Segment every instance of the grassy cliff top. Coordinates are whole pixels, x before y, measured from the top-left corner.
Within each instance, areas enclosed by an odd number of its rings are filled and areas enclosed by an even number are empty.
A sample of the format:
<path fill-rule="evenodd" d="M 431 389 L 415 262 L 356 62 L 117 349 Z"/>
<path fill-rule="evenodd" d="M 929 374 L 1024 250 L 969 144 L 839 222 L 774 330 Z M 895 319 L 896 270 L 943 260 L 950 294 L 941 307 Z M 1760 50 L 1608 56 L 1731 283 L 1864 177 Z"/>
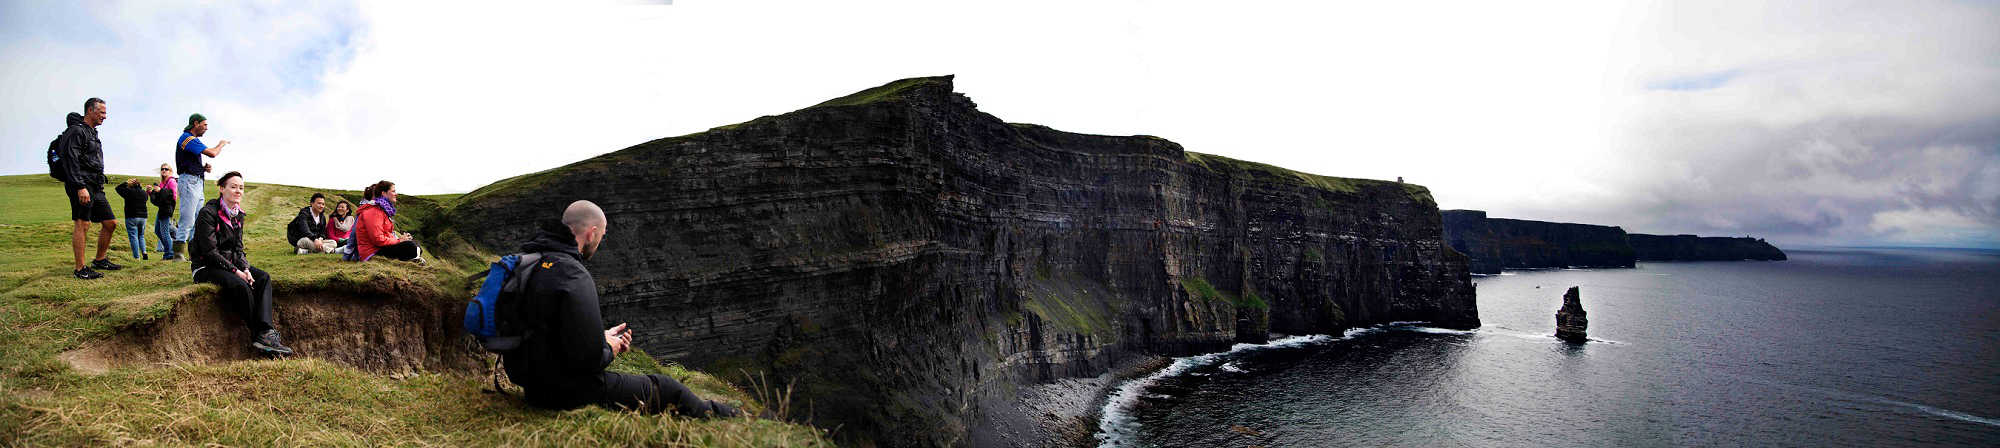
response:
<path fill-rule="evenodd" d="M 1212 170 L 1249 173 L 1259 173 L 1270 176 L 1281 182 L 1289 182 L 1329 191 L 1345 193 L 1356 193 L 1362 188 L 1399 188 L 1414 201 L 1434 204 L 1435 200 L 1427 188 L 1416 184 L 1380 180 L 1336 177 L 1313 174 L 1262 163 L 1242 160 L 1216 155 L 1187 151 L 1184 156 L 1187 162 Z"/>
<path fill-rule="evenodd" d="M 213 286 L 193 284 L 186 263 L 132 260 L 121 220 L 113 234 L 110 259 L 127 267 L 91 281 L 72 279 L 67 204 L 59 184 L 42 175 L 0 176 L 0 261 L 0 446 L 101 446 L 117 444 L 226 445 L 562 445 L 787 446 L 827 444 L 821 431 L 806 426 L 752 419 L 692 420 L 588 408 L 562 412 L 527 409 L 514 396 L 482 392 L 483 374 L 450 371 L 388 376 L 308 357 L 215 363 L 191 363 L 115 368 L 97 375 L 76 370 L 57 356 L 63 352 L 139 330 L 168 316 L 183 301 L 211 297 Z M 394 299 L 461 302 L 469 296 L 464 280 L 491 256 L 471 250 L 431 222 L 439 216 L 438 200 L 403 195 L 396 226 L 424 241 L 434 261 L 425 265 L 396 262 L 347 263 L 334 254 L 294 255 L 283 241 L 284 227 L 314 191 L 358 200 L 359 193 L 251 182 L 246 189 L 246 236 L 252 263 L 272 275 L 278 302 L 299 291 L 388 295 Z M 660 363 L 636 351 L 619 358 L 614 370 L 673 375 L 705 397 L 759 407 L 759 400 L 716 377 Z M 106 187 L 114 211 L 122 211 L 123 200 Z M 85 257 L 94 255 L 97 228 L 93 225 Z M 204 189 L 210 199 L 219 191 L 211 184 Z M 156 245 L 149 219 L 146 240 Z"/>
<path fill-rule="evenodd" d="M 923 86 L 940 86 L 949 90 L 952 86 L 953 75 L 911 78 L 899 80 L 820 103 L 810 108 L 859 105 L 900 98 L 909 92 Z"/>

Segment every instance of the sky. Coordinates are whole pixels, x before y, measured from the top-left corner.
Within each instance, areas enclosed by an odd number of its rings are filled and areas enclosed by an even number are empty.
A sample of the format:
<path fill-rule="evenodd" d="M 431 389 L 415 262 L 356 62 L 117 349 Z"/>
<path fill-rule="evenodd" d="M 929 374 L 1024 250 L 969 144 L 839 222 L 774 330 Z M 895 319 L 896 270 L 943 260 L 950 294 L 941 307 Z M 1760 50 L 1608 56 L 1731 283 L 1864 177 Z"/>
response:
<path fill-rule="evenodd" d="M 507 177 L 546 169 L 648 141 L 781 113 L 905 77 L 956 74 L 956 89 L 1004 120 L 1091 134 L 1161 136 L 1194 150 L 1339 177 L 1400 178 L 1429 187 L 1443 209 L 1483 209 L 1496 217 L 1617 225 L 1631 232 L 1764 237 L 1778 245 L 2000 246 L 2000 57 L 2000 3 L 1988 1 L 1456 2 L 893 1 L 313 2 L 128 1 L 0 2 L 0 144 L 19 149 L 0 154 L 0 174 L 41 173 L 41 151 L 88 96 L 107 99 L 111 117 L 100 129 L 110 173 L 142 174 L 170 160 L 172 145 L 190 112 L 210 117 L 209 143 L 233 141 L 213 164 L 256 181 L 354 190 L 383 178 L 414 194 L 465 192 Z"/>

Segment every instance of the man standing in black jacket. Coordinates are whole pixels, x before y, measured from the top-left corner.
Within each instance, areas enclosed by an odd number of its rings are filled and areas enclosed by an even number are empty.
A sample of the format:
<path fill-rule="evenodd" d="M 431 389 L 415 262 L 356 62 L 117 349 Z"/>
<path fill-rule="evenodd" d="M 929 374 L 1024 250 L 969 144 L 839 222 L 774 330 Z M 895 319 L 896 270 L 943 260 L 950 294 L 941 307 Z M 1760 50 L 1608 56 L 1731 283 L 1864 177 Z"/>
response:
<path fill-rule="evenodd" d="M 565 210 L 562 221 L 542 223 L 540 234 L 520 247 L 523 253 L 541 253 L 541 261 L 530 268 L 518 315 L 531 332 L 518 349 L 505 353 L 504 365 L 511 381 L 523 388 L 528 405 L 552 409 L 568 409 L 590 404 L 616 409 L 623 408 L 653 413 L 671 408 L 680 414 L 697 417 L 732 417 L 741 413 L 728 405 L 702 399 L 677 381 L 664 375 L 635 375 L 604 371 L 616 356 L 630 349 L 631 335 L 624 323 L 606 330 L 602 320 L 594 281 L 581 262 L 595 254 L 606 233 L 607 221 L 602 209 L 588 201 L 575 201 Z"/>
<path fill-rule="evenodd" d="M 107 104 L 99 98 L 89 98 L 85 103 L 84 114 L 70 113 L 67 117 L 67 128 L 59 138 L 67 178 L 63 180 L 73 222 L 72 245 L 74 261 L 74 276 L 79 279 L 95 279 L 103 276 L 97 270 L 117 270 L 123 267 L 108 261 L 108 248 L 115 225 L 115 218 L 102 188 L 106 179 L 103 172 L 102 147 L 96 129 L 108 116 Z M 92 221 L 101 224 L 95 258 L 88 267 L 83 263 L 89 225 Z"/>

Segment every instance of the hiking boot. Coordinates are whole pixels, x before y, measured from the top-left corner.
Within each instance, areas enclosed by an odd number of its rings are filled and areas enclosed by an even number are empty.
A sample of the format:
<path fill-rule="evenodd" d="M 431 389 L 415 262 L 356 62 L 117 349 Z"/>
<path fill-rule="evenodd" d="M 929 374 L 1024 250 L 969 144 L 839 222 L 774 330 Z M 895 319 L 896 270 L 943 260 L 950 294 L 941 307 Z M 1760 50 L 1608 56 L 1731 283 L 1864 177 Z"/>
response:
<path fill-rule="evenodd" d="M 113 263 L 106 259 L 99 259 L 93 261 L 88 267 L 98 270 L 113 271 L 122 269 L 122 266 Z"/>
<path fill-rule="evenodd" d="M 264 353 L 278 355 L 289 355 L 293 353 L 293 350 L 283 345 L 279 333 L 273 330 L 267 330 L 253 340 L 251 346 Z"/>
<path fill-rule="evenodd" d="M 75 278 L 88 280 L 93 279 L 101 278 L 103 275 L 87 267 L 85 268 L 74 271 Z"/>
<path fill-rule="evenodd" d="M 181 259 L 185 257 L 185 253 L 184 249 L 185 243 L 184 241 L 176 241 L 171 244 L 171 249 L 169 252 L 173 257 L 175 259 Z"/>
<path fill-rule="evenodd" d="M 142 253 L 141 259 L 144 260 L 150 260 L 149 255 L 149 253 Z"/>

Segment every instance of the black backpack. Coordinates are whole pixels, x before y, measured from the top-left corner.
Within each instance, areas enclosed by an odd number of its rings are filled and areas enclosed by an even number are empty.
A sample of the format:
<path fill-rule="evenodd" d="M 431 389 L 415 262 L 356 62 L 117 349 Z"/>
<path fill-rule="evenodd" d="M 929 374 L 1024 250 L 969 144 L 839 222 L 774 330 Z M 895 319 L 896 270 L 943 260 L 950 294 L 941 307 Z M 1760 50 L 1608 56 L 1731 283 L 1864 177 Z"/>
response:
<path fill-rule="evenodd" d="M 62 160 L 69 156 L 63 149 L 62 143 L 63 139 L 63 134 L 59 134 L 55 139 L 50 142 L 47 155 L 47 159 L 49 166 L 49 173 L 51 177 L 61 181 L 69 182 L 69 174 L 66 166 L 68 161 Z"/>

